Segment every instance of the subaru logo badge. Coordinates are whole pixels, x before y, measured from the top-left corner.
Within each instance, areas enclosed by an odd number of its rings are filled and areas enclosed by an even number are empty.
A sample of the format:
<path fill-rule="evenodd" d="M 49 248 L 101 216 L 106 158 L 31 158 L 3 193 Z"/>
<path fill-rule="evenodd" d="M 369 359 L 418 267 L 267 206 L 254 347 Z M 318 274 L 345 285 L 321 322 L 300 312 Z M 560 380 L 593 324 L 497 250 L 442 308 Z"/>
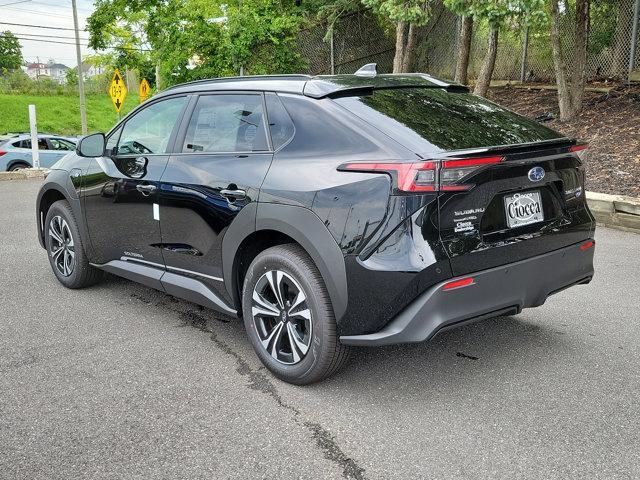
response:
<path fill-rule="evenodd" d="M 537 182 L 542 180 L 545 176 L 545 171 L 542 167 L 538 166 L 536 166 L 529 170 L 528 175 L 529 180 L 533 182 Z"/>

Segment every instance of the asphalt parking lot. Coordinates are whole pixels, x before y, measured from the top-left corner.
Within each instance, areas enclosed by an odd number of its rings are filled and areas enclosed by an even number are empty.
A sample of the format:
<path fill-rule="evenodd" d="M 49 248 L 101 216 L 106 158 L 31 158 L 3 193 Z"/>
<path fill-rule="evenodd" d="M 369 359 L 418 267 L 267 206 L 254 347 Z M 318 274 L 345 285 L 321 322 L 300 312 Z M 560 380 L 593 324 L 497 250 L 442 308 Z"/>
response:
<path fill-rule="evenodd" d="M 38 181 L 0 182 L 0 478 L 360 478 L 528 478 L 640 478 L 640 235 L 600 228 L 597 234 L 596 277 L 590 285 L 573 288 L 549 299 L 544 307 L 446 332 L 427 344 L 356 350 L 348 367 L 334 378 L 312 387 L 293 387 L 274 379 L 260 364 L 246 340 L 241 323 L 114 276 L 89 290 L 71 291 L 58 284 L 36 239 L 34 206 Z"/>

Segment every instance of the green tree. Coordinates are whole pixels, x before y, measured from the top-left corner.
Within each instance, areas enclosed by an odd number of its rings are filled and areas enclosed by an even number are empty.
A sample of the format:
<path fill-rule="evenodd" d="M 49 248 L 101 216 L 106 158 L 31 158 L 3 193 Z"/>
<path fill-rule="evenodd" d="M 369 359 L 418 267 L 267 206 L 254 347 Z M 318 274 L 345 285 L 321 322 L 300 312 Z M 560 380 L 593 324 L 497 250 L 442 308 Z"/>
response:
<path fill-rule="evenodd" d="M 567 120 L 575 116 L 582 108 L 584 94 L 587 54 L 587 40 L 589 28 L 590 6 L 590 0 L 576 0 L 573 11 L 574 15 L 574 38 L 571 46 L 572 62 L 566 62 L 565 53 L 562 48 L 563 39 L 561 35 L 560 28 L 563 14 L 560 9 L 558 0 L 550 0 L 551 32 L 551 40 L 555 73 L 558 90 L 558 98 L 560 114 L 560 120 Z M 572 10 L 565 9 L 564 15 L 569 15 Z"/>
<path fill-rule="evenodd" d="M 456 68 L 454 80 L 462 84 L 466 84 L 468 80 L 468 71 L 473 30 L 473 16 L 471 12 L 471 4 L 472 0 L 444 0 L 445 6 L 455 13 L 462 17 L 462 25 L 458 47 Z"/>
<path fill-rule="evenodd" d="M 472 18 L 476 23 L 483 22 L 489 27 L 487 51 L 475 86 L 474 93 L 483 96 L 487 93 L 494 70 L 497 53 L 500 28 L 523 28 L 529 25 L 536 25 L 545 20 L 544 0 L 445 0 L 445 4 L 456 13 Z"/>
<path fill-rule="evenodd" d="M 246 73 L 259 74 L 297 71 L 305 65 L 296 48 L 296 35 L 304 21 L 303 10 L 287 0 L 239 0 L 224 2 L 205 0 L 98 0 L 94 14 L 88 20 L 91 47 L 102 50 L 113 49 L 118 55 L 112 61 L 118 65 L 136 68 L 145 78 L 156 64 L 164 85 L 202 78 L 237 75 L 242 67 Z"/>
<path fill-rule="evenodd" d="M 364 5 L 371 8 L 379 15 L 391 23 L 395 25 L 396 36 L 395 51 L 393 69 L 393 73 L 400 73 L 409 72 L 412 64 L 416 41 L 419 27 L 425 25 L 428 21 L 430 17 L 433 0 L 361 0 Z"/>
<path fill-rule="evenodd" d="M 13 33 L 9 31 L 6 31 L 0 34 L 0 72 L 19 69 L 23 62 L 21 47 L 19 41 Z"/>
<path fill-rule="evenodd" d="M 70 86 L 74 86 L 78 85 L 79 78 L 78 77 L 78 72 L 77 67 L 73 67 L 68 69 L 65 74 L 66 84 Z"/>

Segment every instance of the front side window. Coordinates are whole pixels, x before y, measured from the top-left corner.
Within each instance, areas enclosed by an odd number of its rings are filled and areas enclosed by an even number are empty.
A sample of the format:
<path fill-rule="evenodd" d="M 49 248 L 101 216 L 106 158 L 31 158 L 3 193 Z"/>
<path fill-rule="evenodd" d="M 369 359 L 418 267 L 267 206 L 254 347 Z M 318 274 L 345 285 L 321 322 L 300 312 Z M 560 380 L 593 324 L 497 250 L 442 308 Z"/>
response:
<path fill-rule="evenodd" d="M 137 113 L 125 123 L 118 144 L 117 155 L 156 154 L 166 153 L 170 137 L 186 101 L 186 97 L 176 97 L 155 103 Z"/>
<path fill-rule="evenodd" d="M 71 142 L 63 139 L 57 138 L 50 138 L 49 140 L 51 144 L 52 149 L 55 150 L 63 150 L 67 151 L 75 149 L 75 145 Z"/>
<path fill-rule="evenodd" d="M 222 95 L 208 95 L 200 97 L 189 123 L 183 147 L 183 152 L 241 152 L 264 151 L 268 150 L 268 146 L 263 119 L 262 96 L 258 94 L 224 94 Z"/>

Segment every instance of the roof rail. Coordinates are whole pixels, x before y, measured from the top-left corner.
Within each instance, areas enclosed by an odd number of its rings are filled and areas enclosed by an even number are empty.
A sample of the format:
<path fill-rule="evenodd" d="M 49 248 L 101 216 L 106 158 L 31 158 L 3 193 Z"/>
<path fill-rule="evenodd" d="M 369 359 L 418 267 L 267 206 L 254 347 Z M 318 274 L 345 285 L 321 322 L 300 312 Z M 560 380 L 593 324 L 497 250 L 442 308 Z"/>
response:
<path fill-rule="evenodd" d="M 237 76 L 233 77 L 223 77 L 197 80 L 181 83 L 167 88 L 161 91 L 164 92 L 186 86 L 213 83 L 235 82 L 245 80 L 263 80 L 276 79 L 283 80 L 287 79 L 296 80 L 306 80 L 314 77 L 310 75 L 302 74 L 274 74 L 270 75 Z"/>

